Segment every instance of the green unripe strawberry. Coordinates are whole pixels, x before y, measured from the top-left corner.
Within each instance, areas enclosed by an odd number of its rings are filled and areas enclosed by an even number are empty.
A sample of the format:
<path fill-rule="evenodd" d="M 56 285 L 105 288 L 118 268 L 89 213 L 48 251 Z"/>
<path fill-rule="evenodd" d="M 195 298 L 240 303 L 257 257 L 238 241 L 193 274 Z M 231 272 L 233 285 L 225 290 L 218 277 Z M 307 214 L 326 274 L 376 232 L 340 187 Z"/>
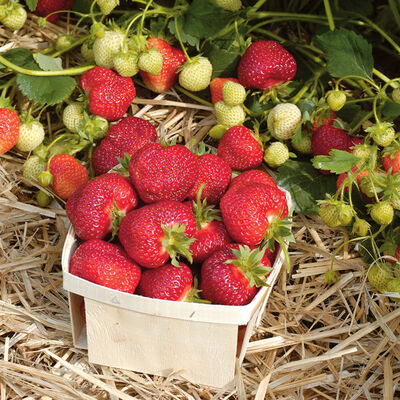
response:
<path fill-rule="evenodd" d="M 138 61 L 138 56 L 137 52 L 130 50 L 124 51 L 116 53 L 113 58 L 113 62 L 115 70 L 117 71 L 119 75 L 126 77 L 131 77 L 135 75 L 139 72 Z"/>
<path fill-rule="evenodd" d="M 83 107 L 82 103 L 75 102 L 70 104 L 64 109 L 62 118 L 63 122 L 67 129 L 74 133 L 78 133 L 78 129 L 84 118 Z"/>
<path fill-rule="evenodd" d="M 73 45 L 74 37 L 70 35 L 59 35 L 56 42 L 56 50 L 61 51 L 66 49 Z"/>
<path fill-rule="evenodd" d="M 87 41 L 83 43 L 81 47 L 81 53 L 84 59 L 89 63 L 91 63 L 95 61 L 93 49 L 93 43 L 91 43 L 88 41 Z"/>
<path fill-rule="evenodd" d="M 354 146 L 352 154 L 361 160 L 365 160 L 369 158 L 371 153 L 371 148 L 369 145 L 365 144 L 362 144 Z"/>
<path fill-rule="evenodd" d="M 227 126 L 218 124 L 213 127 L 212 127 L 208 133 L 209 136 L 213 138 L 218 140 L 222 139 L 222 138 L 227 130 L 228 129 Z"/>
<path fill-rule="evenodd" d="M 215 0 L 217 5 L 226 10 L 231 11 L 238 11 L 241 7 L 242 5 L 241 0 Z"/>
<path fill-rule="evenodd" d="M 224 102 L 220 101 L 214 105 L 216 116 L 218 124 L 223 125 L 229 128 L 238 125 L 242 125 L 245 120 L 246 115 L 244 110 L 242 106 L 227 106 Z"/>
<path fill-rule="evenodd" d="M 90 118 L 86 116 L 81 126 L 81 131 L 88 137 L 92 140 L 96 140 L 101 139 L 105 137 L 108 130 L 109 125 L 107 120 L 99 116 L 93 116 Z"/>
<path fill-rule="evenodd" d="M 295 104 L 287 103 L 277 104 L 269 113 L 267 119 L 268 129 L 272 137 L 281 140 L 286 140 L 292 137 L 296 129 L 301 122 L 302 115 L 300 110 Z"/>
<path fill-rule="evenodd" d="M 399 210 L 400 210 L 400 188 L 396 188 L 395 190 L 397 190 L 391 195 L 390 199 L 390 203 L 394 209 Z"/>
<path fill-rule="evenodd" d="M 366 221 L 362 219 L 357 218 L 353 226 L 352 233 L 357 236 L 366 236 L 368 233 L 370 228 L 370 224 Z"/>
<path fill-rule="evenodd" d="M 161 53 L 158 49 L 152 48 L 140 54 L 138 62 L 138 66 L 140 70 L 150 73 L 152 75 L 157 75 L 161 72 L 163 64 L 163 57 Z"/>
<path fill-rule="evenodd" d="M 124 43 L 124 33 L 117 31 L 105 31 L 103 38 L 97 38 L 93 44 L 93 48 L 95 63 L 99 66 L 107 68 L 111 68 L 114 66 L 113 59 L 114 54 L 118 52 L 123 49 Z"/>
<path fill-rule="evenodd" d="M 52 184 L 53 182 L 53 175 L 47 170 L 46 170 L 42 172 L 37 176 L 37 179 L 42 186 L 46 187 Z"/>
<path fill-rule="evenodd" d="M 387 202 L 382 201 L 375 204 L 370 207 L 370 215 L 371 217 L 377 224 L 382 225 L 387 225 L 391 223 L 393 219 L 394 215 L 394 211 L 392 205 L 388 202 Z"/>
<path fill-rule="evenodd" d="M 36 193 L 36 200 L 39 206 L 42 207 L 46 207 L 51 203 L 52 197 L 51 197 L 41 190 Z"/>
<path fill-rule="evenodd" d="M 331 201 L 327 200 L 329 201 L 323 201 L 319 202 L 320 205 L 318 213 L 324 223 L 328 226 L 332 228 L 333 228 L 337 227 L 341 225 L 341 223 L 339 219 L 338 206 L 338 202 Z"/>
<path fill-rule="evenodd" d="M 32 120 L 33 121 L 28 121 L 20 124 L 20 133 L 18 141 L 16 145 L 16 148 L 21 151 L 28 152 L 32 151 L 41 144 L 45 136 L 45 132 L 42 124 L 38 121 Z"/>
<path fill-rule="evenodd" d="M 11 10 L 7 10 L 6 16 L 1 20 L 4 26 L 12 31 L 18 30 L 23 27 L 25 23 L 27 18 L 27 14 L 23 6 L 17 3 L 15 4 L 14 4 Z"/>
<path fill-rule="evenodd" d="M 212 65 L 209 60 L 205 57 L 200 56 L 192 59 L 184 63 L 179 74 L 179 82 L 182 87 L 188 90 L 193 91 L 200 91 L 207 88 L 210 84 L 212 72 Z"/>
<path fill-rule="evenodd" d="M 394 278 L 393 273 L 393 266 L 389 263 L 381 263 L 383 262 L 375 264 L 369 269 L 367 277 L 370 284 L 377 290 L 381 293 L 383 293 L 387 291 L 388 282 Z"/>
<path fill-rule="evenodd" d="M 264 160 L 270 168 L 276 168 L 285 163 L 289 158 L 289 151 L 287 147 L 284 143 L 280 142 L 272 142 L 266 149 L 264 155 Z"/>
<path fill-rule="evenodd" d="M 400 102 L 400 88 L 395 88 L 392 93 L 392 98 L 394 102 L 399 104 Z"/>
<path fill-rule="evenodd" d="M 368 197 L 374 197 L 376 192 L 375 188 L 374 190 L 374 185 L 370 178 L 368 176 L 362 177 L 360 183 L 360 191 Z"/>
<path fill-rule="evenodd" d="M 39 158 L 38 156 L 34 155 L 27 159 L 23 167 L 23 177 L 29 180 L 35 181 L 40 173 L 44 171 L 46 166 L 46 163 Z"/>
<path fill-rule="evenodd" d="M 102 14 L 106 15 L 110 14 L 113 10 L 113 9 L 119 5 L 119 0 L 97 0 L 97 3 L 99 7 Z"/>
<path fill-rule="evenodd" d="M 338 281 L 339 277 L 339 275 L 336 271 L 332 270 L 328 270 L 324 275 L 324 282 L 327 284 L 332 284 Z"/>
<path fill-rule="evenodd" d="M 307 134 L 303 134 L 300 140 L 292 140 L 292 145 L 295 150 L 303 154 L 312 154 L 311 137 L 311 135 Z"/>
<path fill-rule="evenodd" d="M 223 84 L 222 91 L 223 96 L 223 100 L 227 105 L 232 106 L 234 106 L 243 104 L 246 98 L 246 91 L 244 87 L 239 83 L 238 83 L 231 81 L 227 81 Z"/>
<path fill-rule="evenodd" d="M 394 278 L 396 279 L 392 279 L 386 283 L 386 291 L 389 292 L 398 293 L 400 296 L 400 278 Z M 391 300 L 396 302 L 400 302 L 400 298 L 390 297 Z"/>
<path fill-rule="evenodd" d="M 327 98 L 327 102 L 332 111 L 338 111 L 343 108 L 346 102 L 346 95 L 343 91 L 335 90 L 329 92 Z"/>
<path fill-rule="evenodd" d="M 352 207 L 350 205 L 342 204 L 338 209 L 338 215 L 341 225 L 349 225 L 352 220 L 354 215 L 354 211 Z"/>
<path fill-rule="evenodd" d="M 366 131 L 371 134 L 371 136 L 375 143 L 382 147 L 386 147 L 390 145 L 393 141 L 395 137 L 395 131 L 393 128 L 393 124 L 389 122 L 381 122 L 367 128 Z"/>

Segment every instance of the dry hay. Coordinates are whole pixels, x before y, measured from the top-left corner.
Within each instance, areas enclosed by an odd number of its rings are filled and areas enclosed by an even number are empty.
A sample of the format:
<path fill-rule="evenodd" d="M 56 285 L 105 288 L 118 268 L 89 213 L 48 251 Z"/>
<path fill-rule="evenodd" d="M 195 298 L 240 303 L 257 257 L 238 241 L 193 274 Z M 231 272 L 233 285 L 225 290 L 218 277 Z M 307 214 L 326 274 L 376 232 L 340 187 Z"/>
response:
<path fill-rule="evenodd" d="M 323 275 L 330 267 L 333 252 L 348 239 L 346 232 L 340 229 L 328 229 L 317 217 L 295 216 L 295 230 L 296 242 L 290 246 L 290 255 L 293 268 L 289 276 L 284 270 L 271 296 L 261 324 L 254 333 L 242 367 L 237 371 L 234 390 L 216 390 L 185 382 L 176 373 L 165 378 L 90 364 L 85 351 L 73 348 L 67 298 L 62 286 L 60 258 L 66 231 L 64 210 L 55 206 L 45 209 L 36 206 L 32 199 L 35 188 L 27 186 L 21 175 L 24 158 L 12 152 L 0 158 L 0 399 L 63 399 L 257 399 L 392 399 L 400 379 L 400 354 L 397 337 L 400 320 L 400 309 L 387 298 L 376 294 L 366 281 L 363 262 L 351 246 L 343 246 L 335 259 L 334 268 L 341 276 L 333 286 L 324 285 Z M 210 108 L 185 102 L 174 91 L 153 99 L 137 98 L 131 112 L 152 121 L 158 128 L 161 136 L 169 141 L 175 138 L 187 142 L 193 138 L 196 144 L 205 137 L 215 120 Z"/>

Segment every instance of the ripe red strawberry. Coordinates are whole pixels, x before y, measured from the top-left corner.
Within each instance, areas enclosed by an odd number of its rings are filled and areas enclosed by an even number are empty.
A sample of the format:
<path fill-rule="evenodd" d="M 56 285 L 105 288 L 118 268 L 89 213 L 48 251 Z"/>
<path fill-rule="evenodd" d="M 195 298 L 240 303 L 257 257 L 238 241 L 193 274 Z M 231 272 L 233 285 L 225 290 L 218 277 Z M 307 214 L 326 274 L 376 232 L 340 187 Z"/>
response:
<path fill-rule="evenodd" d="M 230 81 L 234 82 L 239 83 L 239 80 L 235 78 L 221 78 L 217 77 L 217 78 L 212 79 L 210 83 L 210 89 L 212 101 L 213 105 L 220 101 L 224 101 L 222 89 L 225 82 Z"/>
<path fill-rule="evenodd" d="M 88 92 L 90 111 L 94 114 L 102 117 L 110 121 L 115 121 L 123 117 L 134 98 L 136 94 L 135 85 L 130 77 L 122 77 L 118 74 L 110 70 L 112 72 L 106 72 L 107 69 L 100 67 L 95 67 L 81 76 L 81 87 Z"/>
<path fill-rule="evenodd" d="M 7 108 L 0 108 L 0 154 L 3 154 L 10 150 L 18 141 L 20 133 L 19 129 L 20 127 L 20 121 L 18 116 L 14 110 Z"/>
<path fill-rule="evenodd" d="M 34 13 L 42 17 L 46 17 L 49 14 L 59 10 L 67 10 L 71 8 L 75 0 L 38 0 L 37 5 Z M 61 14 L 57 13 L 47 18 L 48 21 L 53 23 L 59 18 Z"/>
<path fill-rule="evenodd" d="M 265 285 L 265 277 L 271 272 L 271 265 L 263 251 L 256 247 L 251 248 L 247 246 L 236 244 L 230 244 L 217 251 L 203 263 L 201 270 L 201 294 L 204 299 L 210 300 L 213 304 L 236 305 L 244 305 L 250 303 L 258 291 L 258 287 Z"/>
<path fill-rule="evenodd" d="M 192 188 L 188 194 L 188 199 L 195 200 L 197 197 L 197 193 L 201 185 L 206 184 L 202 192 L 201 200 L 206 199 L 208 203 L 217 204 L 225 192 L 231 180 L 232 173 L 229 164 L 218 156 L 211 154 L 204 154 L 198 157 L 198 176 Z"/>
<path fill-rule="evenodd" d="M 168 263 L 155 269 L 145 270 L 142 275 L 138 289 L 138 293 L 146 297 L 175 301 L 190 301 L 190 294 L 193 290 L 193 277 L 191 269 L 184 263 L 180 262 L 178 267 Z"/>
<path fill-rule="evenodd" d="M 201 201 L 203 186 L 203 184 L 198 192 L 196 201 L 190 201 L 183 203 L 186 205 L 193 211 L 196 219 L 196 232 L 192 235 L 195 240 L 190 246 L 190 250 L 194 262 L 202 262 L 211 255 L 214 251 L 218 250 L 232 241 L 227 231 L 225 226 L 221 221 L 220 212 L 213 206 L 208 206 L 206 200 Z"/>
<path fill-rule="evenodd" d="M 244 86 L 250 88 L 265 90 L 274 85 L 292 80 L 296 73 L 297 67 L 296 62 L 292 55 L 276 41 L 261 41 L 253 42 L 246 50 L 239 63 L 238 70 L 238 78 L 240 83 Z"/>
<path fill-rule="evenodd" d="M 99 147 L 97 147 L 93 153 L 92 162 L 95 172 L 98 175 L 108 172 L 111 168 L 118 164 L 117 157 L 123 158 L 125 152 L 132 156 L 142 147 L 157 140 L 157 131 L 149 121 L 135 117 L 129 116 L 124 118 L 108 130 L 106 137 L 102 141 Z"/>
<path fill-rule="evenodd" d="M 241 126 L 234 126 L 228 129 L 222 138 L 218 146 L 217 154 L 230 165 L 231 168 L 235 170 L 246 170 L 256 168 L 261 165 L 263 158 L 263 151 L 259 143 L 248 128 Z"/>
<path fill-rule="evenodd" d="M 189 239 L 195 233 L 196 227 L 196 220 L 191 210 L 185 204 L 172 200 L 163 200 L 156 203 L 144 206 L 138 209 L 131 211 L 121 222 L 119 233 L 119 240 L 130 257 L 140 265 L 147 268 L 156 268 L 167 263 L 171 256 L 173 265 L 177 265 L 177 257 L 181 255 L 185 256 L 191 262 L 192 258 L 188 248 L 194 239 Z"/>
<path fill-rule="evenodd" d="M 110 173 L 95 178 L 81 188 L 67 201 L 66 208 L 67 215 L 71 222 L 75 230 L 76 235 L 83 240 L 94 239 L 103 239 L 111 232 L 115 233 L 121 218 L 138 204 L 138 199 L 134 190 L 127 180 L 121 176 L 115 173 Z"/>
<path fill-rule="evenodd" d="M 141 270 L 139 266 L 129 258 L 125 252 L 120 246 L 100 240 L 88 240 L 79 246 L 73 255 L 70 262 L 70 273 L 96 284 L 120 291 L 130 293 L 134 292 L 139 282 L 141 274 Z"/>
<path fill-rule="evenodd" d="M 186 61 L 186 57 L 182 51 L 169 45 L 169 43 L 162 39 L 154 37 L 147 40 L 147 49 L 154 48 L 159 50 L 163 59 L 163 65 L 160 73 L 156 75 L 153 75 L 148 72 L 140 70 L 140 74 L 144 83 L 145 83 L 146 87 L 155 92 L 160 93 L 168 91 L 174 84 L 178 76 L 176 69 Z"/>
<path fill-rule="evenodd" d="M 261 183 L 269 185 L 276 186 L 275 181 L 266 173 L 260 170 L 252 169 L 254 170 L 249 170 L 241 173 L 232 180 L 229 186 L 229 190 L 234 188 L 239 187 L 248 183 Z"/>
<path fill-rule="evenodd" d="M 351 138 L 344 130 L 334 127 L 330 125 L 321 125 L 318 129 L 313 135 L 311 145 L 314 156 L 321 155 L 329 155 L 329 153 L 332 149 L 336 149 L 344 151 L 350 151 L 350 149 L 353 145 Z M 326 175 L 330 171 L 323 170 L 319 170 Z"/>
<path fill-rule="evenodd" d="M 158 143 L 152 143 L 145 146 L 136 153 L 129 164 L 129 171 L 132 182 L 142 200 L 146 203 L 150 203 L 166 199 L 179 201 L 183 201 L 187 196 L 196 181 L 198 172 L 198 157 L 183 145 L 175 145 L 164 147 Z"/>
<path fill-rule="evenodd" d="M 88 181 L 88 170 L 72 156 L 68 154 L 58 154 L 51 159 L 47 166 L 48 170 L 52 176 L 52 182 L 50 186 L 58 196 L 63 199 L 67 199 L 73 195 L 78 189 Z"/>
<path fill-rule="evenodd" d="M 250 183 L 228 191 L 221 200 L 220 205 L 223 221 L 230 235 L 235 241 L 249 245 L 258 245 L 263 239 L 272 237 L 274 228 L 278 224 L 280 219 L 288 215 L 288 208 L 285 194 L 278 187 L 259 183 Z"/>
<path fill-rule="evenodd" d="M 392 153 L 386 154 L 382 157 L 382 164 L 385 171 L 389 171 L 390 168 L 392 168 L 391 174 L 393 175 L 399 172 L 400 172 L 400 150 L 399 150 Z"/>
<path fill-rule="evenodd" d="M 349 174 L 345 172 L 338 175 L 336 183 L 337 189 L 339 189 L 342 185 L 345 179 L 346 179 L 348 175 Z M 361 182 L 362 177 L 366 176 L 370 173 L 367 171 L 361 171 L 363 172 L 359 172 L 356 176 L 356 180 L 359 187 Z M 351 173 L 353 174 L 357 173 L 358 169 L 358 167 L 357 166 L 353 166 L 351 169 Z M 344 189 L 345 192 L 348 192 L 348 185 L 346 185 L 346 187 Z"/>

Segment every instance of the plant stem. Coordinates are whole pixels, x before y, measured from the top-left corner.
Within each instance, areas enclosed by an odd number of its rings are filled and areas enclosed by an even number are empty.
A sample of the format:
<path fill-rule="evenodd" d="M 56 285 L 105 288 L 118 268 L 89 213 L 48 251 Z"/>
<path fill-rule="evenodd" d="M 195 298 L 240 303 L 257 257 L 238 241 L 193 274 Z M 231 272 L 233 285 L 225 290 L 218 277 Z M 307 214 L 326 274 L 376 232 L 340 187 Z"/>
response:
<path fill-rule="evenodd" d="M 400 86 L 399 85 L 389 78 L 377 69 L 373 68 L 373 73 L 379 78 L 390 85 L 392 88 L 396 88 Z"/>
<path fill-rule="evenodd" d="M 178 27 L 177 16 L 175 16 L 174 21 L 175 28 L 176 34 L 178 38 L 178 40 L 180 44 L 181 48 L 183 51 L 186 57 L 187 61 L 190 61 L 190 58 L 188 54 L 184 45 L 183 44 L 180 33 Z"/>
<path fill-rule="evenodd" d="M 82 67 L 78 67 L 70 68 L 62 70 L 49 71 L 33 70 L 26 69 L 22 67 L 16 65 L 0 55 L 0 62 L 9 68 L 16 72 L 32 76 L 69 76 L 82 74 L 95 66 L 92 65 Z"/>
<path fill-rule="evenodd" d="M 143 12 L 141 21 L 140 22 L 139 30 L 138 32 L 139 36 L 141 36 L 143 31 L 144 26 L 144 22 L 146 15 L 147 12 L 149 8 L 153 1 L 154 0 L 149 0 L 149 1 L 145 8 Z"/>
<path fill-rule="evenodd" d="M 324 0 L 324 4 L 325 10 L 329 25 L 330 30 L 333 31 L 335 30 L 335 25 L 330 4 L 330 0 Z"/>
<path fill-rule="evenodd" d="M 51 57 L 56 57 L 60 55 L 73 49 L 79 45 L 85 42 L 87 38 L 86 36 L 81 38 L 80 38 L 77 40 L 70 46 L 65 49 L 58 51 L 52 54 Z"/>
<path fill-rule="evenodd" d="M 371 111 L 363 117 L 349 132 L 349 135 L 353 134 L 356 130 L 357 131 L 364 122 L 374 115 L 373 111 Z"/>
<path fill-rule="evenodd" d="M 213 107 L 213 104 L 195 95 L 189 91 L 188 91 L 177 84 L 176 83 L 174 87 L 177 89 L 177 90 L 200 103 L 206 106 Z"/>
<path fill-rule="evenodd" d="M 389 6 L 392 12 L 394 18 L 398 27 L 400 27 L 400 16 L 398 8 L 395 1 L 393 0 L 388 0 Z"/>

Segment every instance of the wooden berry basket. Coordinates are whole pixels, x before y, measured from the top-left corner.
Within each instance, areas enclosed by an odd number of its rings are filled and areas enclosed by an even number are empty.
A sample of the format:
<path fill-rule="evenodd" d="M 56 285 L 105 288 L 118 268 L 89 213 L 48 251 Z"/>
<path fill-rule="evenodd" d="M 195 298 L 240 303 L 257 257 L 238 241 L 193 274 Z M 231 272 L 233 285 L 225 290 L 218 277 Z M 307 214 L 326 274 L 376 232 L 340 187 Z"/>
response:
<path fill-rule="evenodd" d="M 79 243 L 71 226 L 64 245 L 62 257 L 63 285 L 68 293 L 74 345 L 78 348 L 87 349 L 90 362 L 103 365 L 163 376 L 176 372 L 190 382 L 219 388 L 233 383 L 236 365 L 242 363 L 253 329 L 260 321 L 270 294 L 279 275 L 284 259 L 282 249 L 279 249 L 272 271 L 267 280 L 268 286 L 261 288 L 251 303 L 244 306 L 231 306 L 178 302 L 148 298 L 138 295 L 125 293 L 97 285 L 69 273 L 69 261 Z M 80 308 L 83 297 L 85 301 L 86 323 L 82 319 Z"/>

